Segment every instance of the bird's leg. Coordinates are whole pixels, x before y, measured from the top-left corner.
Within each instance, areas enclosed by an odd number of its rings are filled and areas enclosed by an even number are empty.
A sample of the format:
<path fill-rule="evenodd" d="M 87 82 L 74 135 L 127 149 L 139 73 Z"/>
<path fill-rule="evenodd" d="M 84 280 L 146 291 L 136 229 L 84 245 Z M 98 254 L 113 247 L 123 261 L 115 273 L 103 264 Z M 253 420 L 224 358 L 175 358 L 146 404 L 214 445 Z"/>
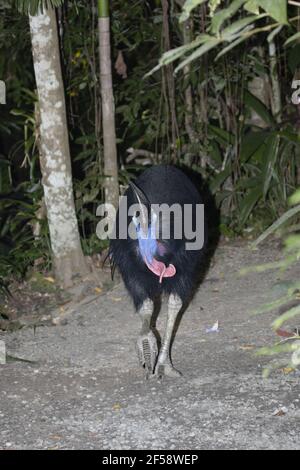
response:
<path fill-rule="evenodd" d="M 139 337 L 137 341 L 137 350 L 139 361 L 146 371 L 146 377 L 148 378 L 149 374 L 153 374 L 156 361 L 158 353 L 157 341 L 155 336 L 151 328 L 151 319 L 153 311 L 153 303 L 150 299 L 146 299 L 138 313 L 141 317 L 142 322 L 142 326 Z"/>
<path fill-rule="evenodd" d="M 178 296 L 171 294 L 168 301 L 168 310 L 167 323 L 165 333 L 163 338 L 162 343 L 161 349 L 158 357 L 157 364 L 155 370 L 155 375 L 159 376 L 168 375 L 166 376 L 176 377 L 181 376 L 181 373 L 174 368 L 171 361 L 170 354 L 171 341 L 175 323 L 178 314 L 182 306 L 182 301 Z"/>

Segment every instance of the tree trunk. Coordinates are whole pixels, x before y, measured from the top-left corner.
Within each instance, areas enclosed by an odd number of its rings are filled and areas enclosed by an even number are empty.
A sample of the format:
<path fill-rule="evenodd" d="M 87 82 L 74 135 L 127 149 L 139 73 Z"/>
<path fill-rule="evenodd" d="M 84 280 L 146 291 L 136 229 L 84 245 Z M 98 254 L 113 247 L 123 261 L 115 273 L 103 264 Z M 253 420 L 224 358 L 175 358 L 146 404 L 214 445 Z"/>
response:
<path fill-rule="evenodd" d="M 43 10 L 43 14 L 39 12 L 36 16 L 29 15 L 35 75 L 38 93 L 41 125 L 40 126 L 41 146 L 40 159 L 43 185 L 49 228 L 55 277 L 64 288 L 72 285 L 73 277 L 85 275 L 88 271 L 82 251 L 74 205 L 70 153 L 65 105 L 64 90 L 62 79 L 57 29 L 56 17 L 54 9 Z"/>
<path fill-rule="evenodd" d="M 271 86 L 272 84 L 271 102 L 272 112 L 276 120 L 279 124 L 281 121 L 281 113 L 282 109 L 281 98 L 281 92 L 279 75 L 278 70 L 277 50 L 276 49 L 275 38 L 269 41 L 269 52 L 270 66 Z"/>
<path fill-rule="evenodd" d="M 172 63 L 165 66 L 166 81 L 167 87 L 167 93 L 166 100 L 167 112 L 170 111 L 171 119 L 171 125 L 172 145 L 171 152 L 173 156 L 173 160 L 176 161 L 177 149 L 177 145 L 179 141 L 179 129 L 177 119 L 176 110 L 175 83 L 173 71 L 173 65 Z M 170 31 L 169 24 L 169 0 L 161 0 L 162 5 L 163 19 L 163 49 L 165 53 L 171 49 Z M 161 72 L 164 73 L 164 68 Z"/>
<path fill-rule="evenodd" d="M 110 29 L 109 4 L 109 0 L 98 0 L 98 13 L 99 47 L 100 69 L 101 96 L 102 102 L 103 141 L 104 147 L 104 163 L 105 185 L 105 202 L 112 204 L 116 207 L 118 206 L 119 198 L 118 171 L 116 137 L 115 124 L 115 112 L 112 79 L 111 51 L 110 46 Z"/>
<path fill-rule="evenodd" d="M 260 72 L 259 76 L 255 76 L 248 84 L 248 90 L 265 105 L 268 110 L 271 106 L 271 99 L 272 91 L 270 85 L 270 78 L 268 74 L 264 72 Z M 256 126 L 262 128 L 268 127 L 268 123 L 259 115 L 253 110 L 251 110 L 251 115 L 246 123 L 252 126 Z M 262 63 L 267 62 L 264 49 L 262 46 L 258 46 L 257 51 L 260 59 Z"/>
<path fill-rule="evenodd" d="M 192 87 L 189 82 L 189 78 L 191 73 L 191 62 L 184 67 L 183 72 L 186 83 L 186 87 L 184 92 L 185 96 L 185 127 L 191 144 L 195 143 L 197 140 L 196 134 L 194 130 L 193 124 L 194 120 L 193 113 L 193 102 Z M 193 21 L 191 17 L 182 24 L 183 39 L 183 45 L 186 45 L 192 42 L 193 36 Z"/>

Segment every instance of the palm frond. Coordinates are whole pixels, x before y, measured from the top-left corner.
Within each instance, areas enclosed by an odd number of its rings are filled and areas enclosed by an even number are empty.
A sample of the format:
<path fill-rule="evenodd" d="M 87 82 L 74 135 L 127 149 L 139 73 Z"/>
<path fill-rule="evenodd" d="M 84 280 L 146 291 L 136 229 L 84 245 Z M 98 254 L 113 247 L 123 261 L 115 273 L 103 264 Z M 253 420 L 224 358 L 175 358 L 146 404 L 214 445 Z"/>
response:
<path fill-rule="evenodd" d="M 21 12 L 26 14 L 35 15 L 39 10 L 42 12 L 50 8 L 53 8 L 61 6 L 63 4 L 64 0 L 14 0 L 14 3 L 17 9 Z"/>

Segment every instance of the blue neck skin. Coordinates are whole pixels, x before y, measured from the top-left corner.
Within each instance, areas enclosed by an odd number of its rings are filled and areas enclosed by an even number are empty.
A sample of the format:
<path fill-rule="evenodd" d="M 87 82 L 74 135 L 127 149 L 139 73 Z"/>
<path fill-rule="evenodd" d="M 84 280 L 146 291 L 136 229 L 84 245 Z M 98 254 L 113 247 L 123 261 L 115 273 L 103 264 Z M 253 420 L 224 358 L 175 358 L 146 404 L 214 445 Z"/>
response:
<path fill-rule="evenodd" d="M 157 240 L 155 235 L 156 229 L 156 217 L 152 217 L 151 223 L 148 227 L 147 234 L 142 230 L 140 224 L 134 216 L 133 221 L 136 227 L 137 237 L 138 237 L 139 249 L 141 255 L 144 260 L 145 258 L 150 265 L 153 260 L 154 255 L 157 250 Z"/>

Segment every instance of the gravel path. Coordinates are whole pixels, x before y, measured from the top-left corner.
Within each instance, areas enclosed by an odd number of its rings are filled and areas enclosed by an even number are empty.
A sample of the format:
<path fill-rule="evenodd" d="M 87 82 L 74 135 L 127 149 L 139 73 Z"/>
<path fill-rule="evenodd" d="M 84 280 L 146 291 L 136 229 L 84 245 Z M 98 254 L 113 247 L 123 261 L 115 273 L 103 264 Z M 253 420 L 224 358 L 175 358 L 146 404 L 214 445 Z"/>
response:
<path fill-rule="evenodd" d="M 184 374 L 183 378 L 146 381 L 136 359 L 135 342 L 140 326 L 139 319 L 133 312 L 130 301 L 122 284 L 73 315 L 66 325 L 22 330 L 12 333 L 0 333 L 0 339 L 5 341 L 8 354 L 34 362 L 10 362 L 0 367 L 0 448 L 5 449 L 282 449 L 300 449 L 299 428 L 300 412 L 299 377 L 297 373 L 286 375 L 280 370 L 267 379 L 261 379 L 262 366 L 267 360 L 254 356 L 252 348 L 270 344 L 276 339 L 269 326 L 274 313 L 252 318 L 249 311 L 263 302 L 278 295 L 282 282 L 299 276 L 299 272 L 289 270 L 278 280 L 278 273 L 251 274 L 245 277 L 238 276 L 238 270 L 243 266 L 276 259 L 280 250 L 270 244 L 259 251 L 250 251 L 245 243 L 222 244 L 216 253 L 214 262 L 195 298 L 183 317 L 173 347 L 173 363 Z M 204 330 L 218 320 L 221 332 L 207 334 Z M 165 323 L 166 303 L 157 322 L 159 331 Z M 274 411 L 283 406 L 288 409 L 284 416 L 273 416 Z"/>

